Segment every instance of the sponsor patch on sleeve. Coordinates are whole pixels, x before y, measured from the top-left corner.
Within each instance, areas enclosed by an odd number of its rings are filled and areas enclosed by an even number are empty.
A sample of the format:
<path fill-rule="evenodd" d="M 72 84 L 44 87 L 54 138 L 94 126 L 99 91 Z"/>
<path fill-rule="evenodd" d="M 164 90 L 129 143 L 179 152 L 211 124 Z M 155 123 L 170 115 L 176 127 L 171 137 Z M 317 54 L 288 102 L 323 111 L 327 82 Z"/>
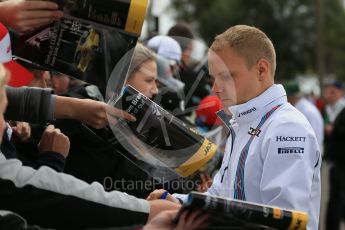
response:
<path fill-rule="evenodd" d="M 306 136 L 275 136 L 275 138 L 274 140 L 278 145 L 277 151 L 278 155 L 303 155 L 305 151 L 304 145 L 306 144 L 307 138 Z"/>
<path fill-rule="evenodd" d="M 281 147 L 283 148 L 278 148 L 278 154 L 303 154 L 304 152 L 304 148 L 300 147 Z"/>

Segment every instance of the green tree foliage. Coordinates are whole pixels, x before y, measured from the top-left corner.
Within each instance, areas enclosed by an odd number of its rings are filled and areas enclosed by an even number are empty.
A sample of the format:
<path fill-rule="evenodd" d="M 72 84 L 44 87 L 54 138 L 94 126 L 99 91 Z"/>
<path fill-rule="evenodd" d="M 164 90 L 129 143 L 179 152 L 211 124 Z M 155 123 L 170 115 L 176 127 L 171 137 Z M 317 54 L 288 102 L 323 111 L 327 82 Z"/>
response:
<path fill-rule="evenodd" d="M 331 73 L 345 81 L 345 14 L 344 3 L 340 0 L 326 0 L 325 14 L 324 31 L 325 36 L 324 40 L 325 54 L 325 59 L 326 69 L 327 73 Z"/>
<path fill-rule="evenodd" d="M 212 42 L 214 37 L 231 26 L 238 24 L 245 24 L 255 26 L 265 31 L 272 40 L 275 46 L 277 53 L 277 76 L 278 80 L 292 78 L 297 74 L 310 73 L 315 73 L 316 69 L 316 60 L 315 56 L 316 48 L 316 0 L 211 0 L 174 0 L 173 3 L 177 11 L 179 19 L 197 23 L 197 31 L 208 45 Z M 324 44 L 327 60 L 326 67 L 327 73 L 335 73 L 339 74 L 345 69 L 341 66 L 345 64 L 345 41 L 344 36 L 345 26 L 340 24 L 345 23 L 344 8 L 340 5 L 342 0 L 325 0 L 324 8 L 325 14 Z"/>

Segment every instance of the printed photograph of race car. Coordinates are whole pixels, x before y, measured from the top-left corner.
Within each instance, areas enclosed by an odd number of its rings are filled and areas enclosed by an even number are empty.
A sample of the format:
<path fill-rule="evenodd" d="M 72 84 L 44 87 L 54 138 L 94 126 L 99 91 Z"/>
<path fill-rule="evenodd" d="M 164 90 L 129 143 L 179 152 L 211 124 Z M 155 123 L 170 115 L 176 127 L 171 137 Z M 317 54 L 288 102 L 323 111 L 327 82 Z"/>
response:
<path fill-rule="evenodd" d="M 100 35 L 93 29 L 88 30 L 90 31 L 85 31 L 79 40 L 78 45 L 75 52 L 74 59 L 74 63 L 81 72 L 85 72 L 87 68 L 89 63 L 92 59 L 94 52 L 99 48 L 100 42 Z"/>

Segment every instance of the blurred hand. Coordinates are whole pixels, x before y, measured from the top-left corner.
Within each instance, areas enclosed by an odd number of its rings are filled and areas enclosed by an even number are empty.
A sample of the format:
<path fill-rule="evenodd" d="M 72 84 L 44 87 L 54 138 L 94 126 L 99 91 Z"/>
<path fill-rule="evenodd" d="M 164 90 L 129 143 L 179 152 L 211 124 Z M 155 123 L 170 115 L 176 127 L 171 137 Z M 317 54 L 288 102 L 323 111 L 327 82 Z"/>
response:
<path fill-rule="evenodd" d="M 161 199 L 161 198 L 163 194 L 166 190 L 162 189 L 158 189 L 160 190 L 156 190 L 150 193 L 148 197 L 146 199 L 150 201 L 151 200 L 157 200 Z M 174 197 L 170 194 L 168 194 L 166 198 L 166 200 L 177 204 L 180 204 L 180 202 Z"/>
<path fill-rule="evenodd" d="M 333 125 L 331 124 L 326 124 L 325 127 L 325 134 L 326 136 L 330 136 L 333 130 Z"/>
<path fill-rule="evenodd" d="M 50 23 L 61 18 L 63 16 L 63 12 L 58 10 L 58 5 L 51 1 L 37 0 L 7 0 L 9 1 L 0 2 L 0 12 L 1 10 L 0 18 L 0 22 L 13 29 L 19 32 L 26 32 L 35 28 L 37 28 Z"/>
<path fill-rule="evenodd" d="M 116 118 L 123 118 L 129 121 L 136 121 L 135 117 L 123 111 L 113 107 L 105 103 L 89 99 L 81 99 L 77 109 L 75 110 L 75 114 L 74 118 L 82 122 L 95 128 L 102 128 L 109 124 L 116 124 L 117 120 Z"/>
<path fill-rule="evenodd" d="M 181 205 L 179 204 L 174 203 L 166 200 L 151 200 L 153 201 L 149 201 L 150 207 L 149 221 L 155 217 L 158 214 L 162 211 L 167 210 L 176 210 L 180 209 Z"/>
<path fill-rule="evenodd" d="M 176 210 L 170 211 L 172 210 L 169 211 L 164 211 L 159 214 L 154 218 L 147 223 L 144 227 L 144 230 L 153 230 L 157 229 L 164 230 L 186 230 L 186 229 L 190 230 L 205 227 L 207 227 L 207 223 L 208 215 L 204 214 L 203 214 L 199 211 L 197 211 L 189 213 L 188 211 L 184 211 L 181 215 L 179 219 L 179 221 L 176 226 L 172 221 L 176 216 L 178 211 Z"/>
<path fill-rule="evenodd" d="M 50 73 L 48 71 L 38 70 L 32 70 L 31 72 L 33 73 L 34 77 L 33 79 L 28 86 L 32 87 L 47 88 L 48 86 L 47 81 L 49 84 L 50 80 Z M 51 85 L 52 84 L 48 85 L 51 86 Z"/>
<path fill-rule="evenodd" d="M 33 78 L 33 79 L 28 86 L 31 87 L 47 88 L 46 81 L 45 83 L 44 79 L 40 78 Z"/>
<path fill-rule="evenodd" d="M 25 122 L 16 122 L 14 123 L 10 123 L 11 127 L 13 131 L 13 133 L 12 137 L 13 141 L 24 141 L 28 140 L 31 136 L 31 128 L 29 124 Z M 12 126 L 13 125 L 15 126 Z"/>
<path fill-rule="evenodd" d="M 213 182 L 212 178 L 206 173 L 200 173 L 200 178 L 201 180 L 199 185 L 197 186 L 196 191 L 201 192 L 207 192 L 209 187 L 211 187 L 211 186 Z"/>
<path fill-rule="evenodd" d="M 62 133 L 61 133 L 60 129 L 56 129 L 53 125 L 49 125 L 44 132 L 38 145 L 39 152 L 42 153 L 46 152 L 51 151 L 59 153 L 65 157 L 65 159 L 68 155 L 70 146 L 69 138 Z"/>

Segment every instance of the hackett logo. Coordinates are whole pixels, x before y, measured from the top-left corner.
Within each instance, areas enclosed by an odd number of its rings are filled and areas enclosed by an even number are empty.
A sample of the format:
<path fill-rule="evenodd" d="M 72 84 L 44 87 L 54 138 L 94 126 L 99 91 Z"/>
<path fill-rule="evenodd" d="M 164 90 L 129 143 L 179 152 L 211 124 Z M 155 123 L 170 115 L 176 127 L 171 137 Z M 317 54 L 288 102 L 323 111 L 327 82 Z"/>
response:
<path fill-rule="evenodd" d="M 298 153 L 296 154 L 304 153 L 304 148 L 298 147 L 288 147 L 286 148 L 278 148 L 278 154 L 289 154 Z"/>
<path fill-rule="evenodd" d="M 248 114 L 257 110 L 256 109 L 255 107 L 252 108 L 244 112 L 240 113 L 239 113 L 238 117 L 240 117 Z"/>
<path fill-rule="evenodd" d="M 306 141 L 306 137 L 300 137 L 284 136 L 276 136 L 276 141 L 279 142 L 288 142 L 293 141 L 300 142 L 304 142 Z"/>

